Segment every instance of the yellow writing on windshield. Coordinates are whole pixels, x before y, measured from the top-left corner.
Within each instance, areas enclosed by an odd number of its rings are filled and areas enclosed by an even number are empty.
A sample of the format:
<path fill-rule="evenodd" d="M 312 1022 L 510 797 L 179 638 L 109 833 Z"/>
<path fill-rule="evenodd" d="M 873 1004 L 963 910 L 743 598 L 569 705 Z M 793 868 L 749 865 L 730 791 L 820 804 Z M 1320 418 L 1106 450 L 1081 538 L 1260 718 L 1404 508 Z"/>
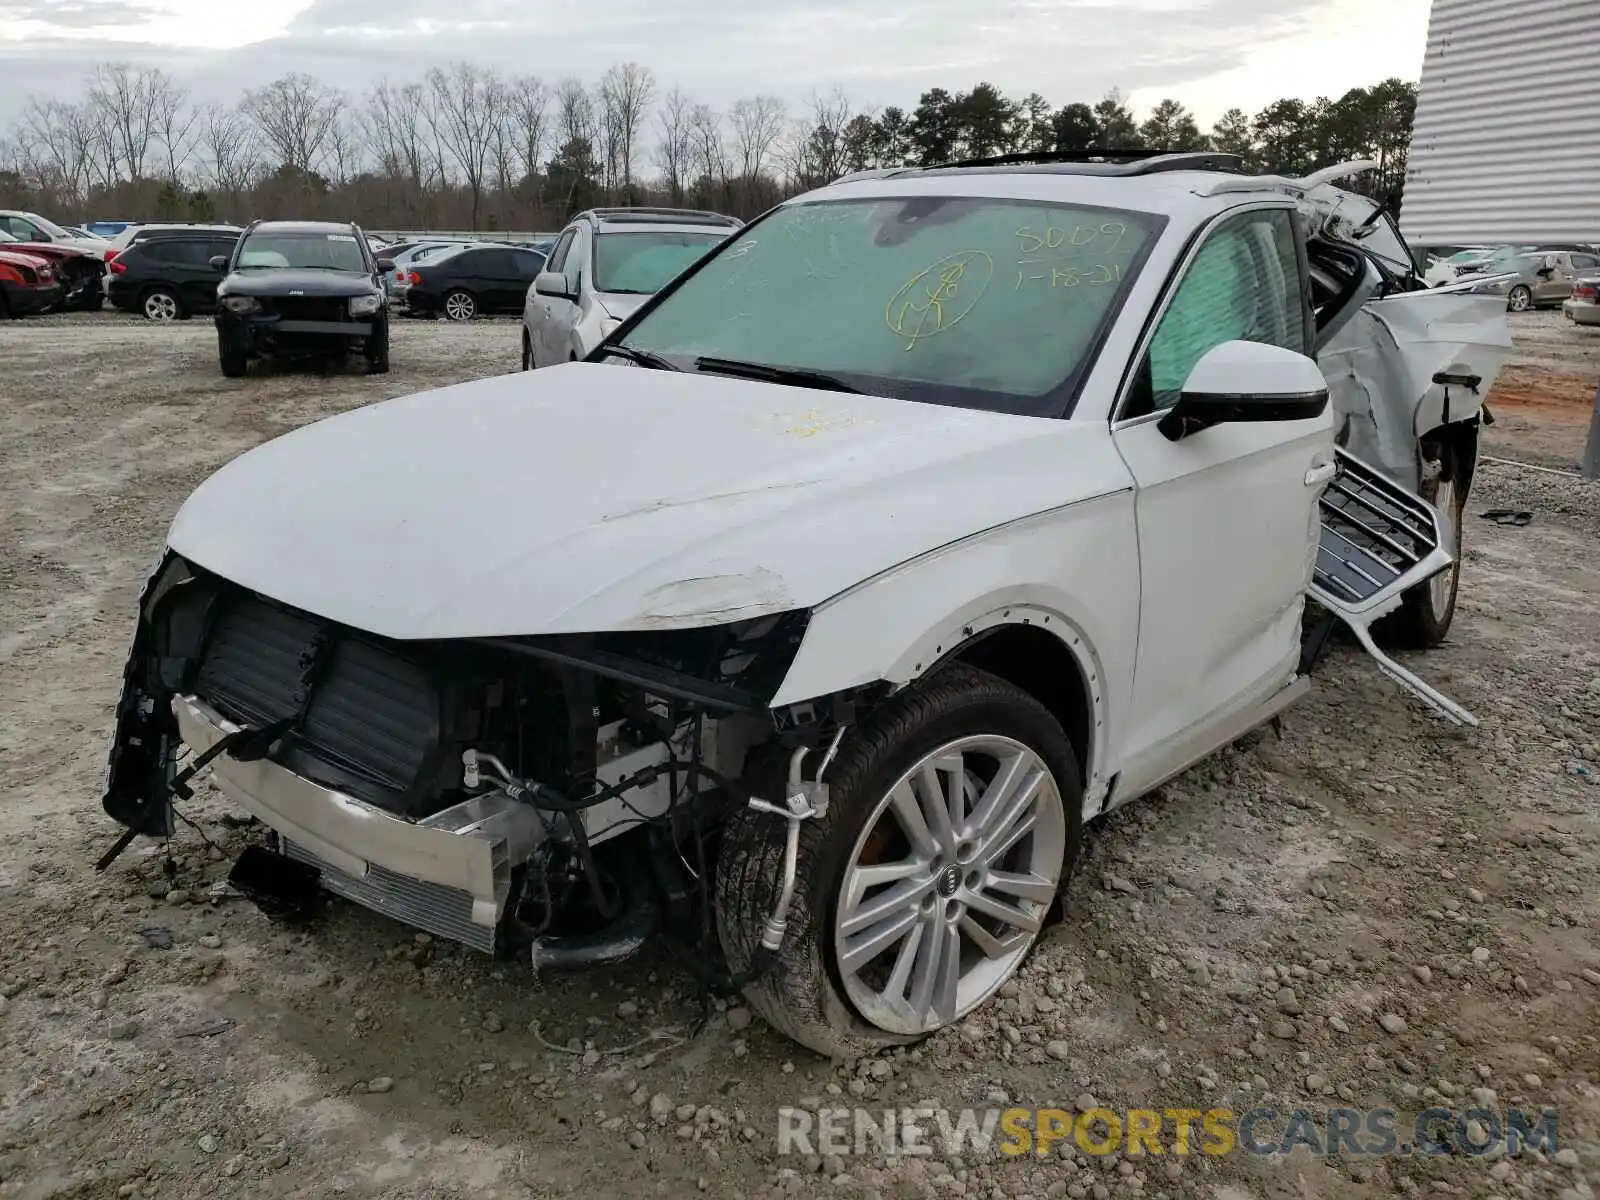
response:
<path fill-rule="evenodd" d="M 1126 224 L 1117 220 L 1097 224 L 1079 224 L 1069 228 L 1047 225 L 1041 233 L 1026 225 L 1016 231 L 1019 251 L 1024 255 L 1034 255 L 1041 251 L 1094 246 L 1096 252 L 1105 253 L 1117 248 L 1128 231 Z"/>
<path fill-rule="evenodd" d="M 886 305 L 885 318 L 890 331 L 907 340 L 905 348 L 909 352 L 921 340 L 952 328 L 971 312 L 986 291 L 994 272 L 993 258 L 983 250 L 965 250 L 947 256 L 910 278 Z"/>
<path fill-rule="evenodd" d="M 1083 261 L 1054 261 L 1047 259 L 1022 259 L 1017 262 L 1018 271 L 1015 289 L 1020 290 L 1026 282 L 1042 282 L 1053 288 L 1071 288 L 1081 286 L 1108 286 L 1121 282 L 1121 263 L 1091 263 Z"/>

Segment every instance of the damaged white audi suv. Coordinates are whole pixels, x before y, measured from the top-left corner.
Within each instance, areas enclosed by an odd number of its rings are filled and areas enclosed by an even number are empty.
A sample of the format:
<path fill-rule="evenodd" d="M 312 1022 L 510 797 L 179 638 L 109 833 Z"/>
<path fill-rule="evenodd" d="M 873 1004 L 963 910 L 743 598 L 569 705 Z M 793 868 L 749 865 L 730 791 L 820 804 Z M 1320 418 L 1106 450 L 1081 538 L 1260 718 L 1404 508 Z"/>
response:
<path fill-rule="evenodd" d="M 817 1052 L 847 1057 L 927 1036 L 993 997 L 1063 907 L 1084 826 L 1272 717 L 1308 690 L 1322 611 L 1346 622 L 1389 674 L 1450 720 L 1472 716 L 1385 657 L 1367 630 L 1379 618 L 1415 644 L 1442 640 L 1454 614 L 1460 525 L 1488 389 L 1510 345 L 1500 301 L 1426 290 L 1384 207 L 1332 184 L 1373 166 L 1355 163 L 1306 180 L 1253 176 L 1226 154 L 1025 158 L 870 172 L 797 196 L 750 223 L 641 306 L 582 361 L 415 394 L 318 421 L 249 451 L 205 481 L 183 505 L 141 598 L 102 803 L 132 836 L 166 837 L 198 771 L 267 827 L 233 874 L 259 896 L 334 893 L 447 939 L 545 971 L 607 964 L 657 938 L 711 991 L 743 995 L 768 1022 Z"/>

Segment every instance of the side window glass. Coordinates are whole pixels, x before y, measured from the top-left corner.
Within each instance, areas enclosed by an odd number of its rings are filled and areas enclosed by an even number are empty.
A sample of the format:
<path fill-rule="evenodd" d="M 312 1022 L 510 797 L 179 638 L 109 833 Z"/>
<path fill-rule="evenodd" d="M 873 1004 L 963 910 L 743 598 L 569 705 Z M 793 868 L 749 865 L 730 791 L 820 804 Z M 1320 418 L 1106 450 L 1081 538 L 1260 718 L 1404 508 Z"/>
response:
<path fill-rule="evenodd" d="M 1230 340 L 1250 340 L 1307 353 L 1307 327 L 1294 227 L 1287 211 L 1271 210 L 1242 214 L 1215 228 L 1191 262 L 1155 332 L 1128 417 L 1165 410 L 1176 403 L 1190 372 L 1206 352 Z"/>
<path fill-rule="evenodd" d="M 553 272 L 561 272 L 575 235 L 575 230 L 570 229 L 562 234 L 553 250 L 547 263 L 547 269 Z"/>
<path fill-rule="evenodd" d="M 577 230 L 562 270 L 566 279 L 569 291 L 576 295 L 581 291 L 583 275 L 587 266 L 587 248 L 589 237 L 585 230 Z"/>

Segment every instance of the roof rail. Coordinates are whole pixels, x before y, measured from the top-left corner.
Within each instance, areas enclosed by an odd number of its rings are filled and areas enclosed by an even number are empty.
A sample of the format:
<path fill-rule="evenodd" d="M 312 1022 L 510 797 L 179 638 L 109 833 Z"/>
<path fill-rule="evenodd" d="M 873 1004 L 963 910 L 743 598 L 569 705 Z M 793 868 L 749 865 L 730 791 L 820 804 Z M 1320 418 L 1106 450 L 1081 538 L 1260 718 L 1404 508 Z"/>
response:
<path fill-rule="evenodd" d="M 1240 155 L 1211 151 L 1171 151 L 1129 147 L 1062 151 L 1027 152 L 960 160 L 928 166 L 925 170 L 939 170 L 1007 166 L 1070 164 L 1104 164 L 1124 167 L 1118 174 L 1137 176 L 1164 172 L 1190 170 L 1243 173 L 1244 163 Z"/>
<path fill-rule="evenodd" d="M 713 211 L 657 206 L 595 207 L 578 214 L 575 219 L 586 217 L 608 218 L 625 217 L 687 219 L 691 221 L 739 226 L 744 223 L 737 218 Z"/>

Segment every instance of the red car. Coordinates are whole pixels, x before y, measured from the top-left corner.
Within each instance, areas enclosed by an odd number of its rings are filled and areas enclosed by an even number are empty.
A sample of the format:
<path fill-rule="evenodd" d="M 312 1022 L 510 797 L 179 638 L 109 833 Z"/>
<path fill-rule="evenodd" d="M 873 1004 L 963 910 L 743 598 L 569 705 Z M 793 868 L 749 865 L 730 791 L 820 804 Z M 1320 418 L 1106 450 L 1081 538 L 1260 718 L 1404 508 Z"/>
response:
<path fill-rule="evenodd" d="M 64 311 L 99 311 L 104 305 L 104 264 L 96 253 L 74 247 L 52 243 L 18 242 L 0 234 L 0 252 L 19 253 L 50 262 L 56 279 L 62 286 L 63 295 L 57 306 Z"/>
<path fill-rule="evenodd" d="M 61 301 L 64 290 L 51 263 L 42 257 L 0 249 L 0 318 L 46 311 Z"/>

